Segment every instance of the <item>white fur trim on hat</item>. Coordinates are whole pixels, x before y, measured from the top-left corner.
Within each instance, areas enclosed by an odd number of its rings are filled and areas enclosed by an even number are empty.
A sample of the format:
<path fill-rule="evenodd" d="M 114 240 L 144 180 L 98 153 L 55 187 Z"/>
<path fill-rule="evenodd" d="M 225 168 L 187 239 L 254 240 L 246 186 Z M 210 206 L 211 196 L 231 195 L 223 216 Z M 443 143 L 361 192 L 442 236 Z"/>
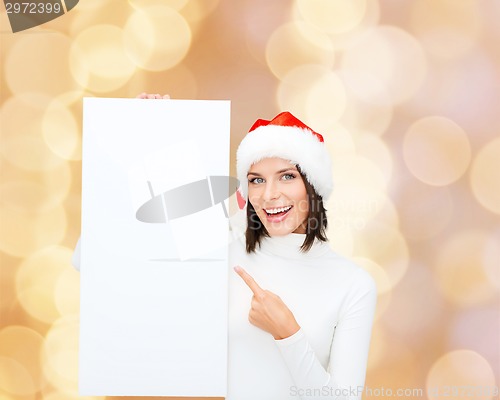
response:
<path fill-rule="evenodd" d="M 310 130 L 295 126 L 265 125 L 257 128 L 246 135 L 239 145 L 236 156 L 237 162 L 237 174 L 240 184 L 239 190 L 243 198 L 247 200 L 248 192 L 248 185 L 247 174 L 251 165 L 265 158 L 278 157 L 289 161 L 294 164 L 299 164 L 301 170 L 309 182 L 325 202 L 328 198 L 333 188 L 331 158 L 324 144 Z"/>

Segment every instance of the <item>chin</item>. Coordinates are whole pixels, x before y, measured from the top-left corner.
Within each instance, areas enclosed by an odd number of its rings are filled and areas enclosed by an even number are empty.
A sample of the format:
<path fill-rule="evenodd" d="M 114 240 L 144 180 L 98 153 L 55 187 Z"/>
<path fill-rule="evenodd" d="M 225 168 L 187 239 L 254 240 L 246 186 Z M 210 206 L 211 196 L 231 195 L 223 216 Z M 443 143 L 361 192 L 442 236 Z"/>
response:
<path fill-rule="evenodd" d="M 270 237 L 271 236 L 284 236 L 294 232 L 300 228 L 301 224 L 299 220 L 296 219 L 294 215 L 290 215 L 291 218 L 287 221 L 288 223 L 283 224 L 283 223 L 272 224 L 266 220 L 266 215 L 258 215 L 259 219 L 264 226 Z M 264 223 L 261 221 L 267 221 Z"/>

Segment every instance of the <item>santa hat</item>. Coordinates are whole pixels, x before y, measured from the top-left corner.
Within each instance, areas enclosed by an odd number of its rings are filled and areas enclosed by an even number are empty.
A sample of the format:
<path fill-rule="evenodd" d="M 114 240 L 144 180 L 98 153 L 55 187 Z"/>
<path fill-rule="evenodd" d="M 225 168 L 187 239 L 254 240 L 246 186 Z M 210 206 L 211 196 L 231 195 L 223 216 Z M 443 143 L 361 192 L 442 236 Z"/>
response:
<path fill-rule="evenodd" d="M 298 164 L 302 172 L 318 194 L 326 201 L 333 188 L 331 159 L 324 143 L 322 135 L 314 131 L 288 112 L 282 112 L 270 121 L 260 119 L 255 122 L 241 142 L 238 148 L 236 157 L 237 161 L 237 174 L 240 184 L 237 194 L 238 203 L 241 209 L 244 207 L 248 194 L 248 185 L 247 174 L 251 165 L 265 158 L 276 157 L 288 160 L 293 164 Z"/>

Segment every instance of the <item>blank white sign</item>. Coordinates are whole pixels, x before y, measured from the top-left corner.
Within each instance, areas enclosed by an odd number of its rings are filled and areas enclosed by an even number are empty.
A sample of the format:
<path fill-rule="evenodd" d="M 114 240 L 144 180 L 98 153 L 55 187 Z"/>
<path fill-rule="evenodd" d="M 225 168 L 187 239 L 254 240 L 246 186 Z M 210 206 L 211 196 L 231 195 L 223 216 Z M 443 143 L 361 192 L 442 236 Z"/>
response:
<path fill-rule="evenodd" d="M 226 396 L 227 338 L 228 222 L 224 208 L 225 202 L 194 210 L 183 216 L 167 202 L 167 194 L 177 194 L 180 187 L 197 182 L 203 187 L 211 176 L 229 176 L 230 105 L 228 101 L 116 99 L 85 98 L 83 118 L 80 360 L 79 385 L 81 395 L 138 396 Z M 214 199 L 213 186 L 208 185 L 209 192 L 198 191 L 179 202 L 192 208 L 205 199 Z"/>

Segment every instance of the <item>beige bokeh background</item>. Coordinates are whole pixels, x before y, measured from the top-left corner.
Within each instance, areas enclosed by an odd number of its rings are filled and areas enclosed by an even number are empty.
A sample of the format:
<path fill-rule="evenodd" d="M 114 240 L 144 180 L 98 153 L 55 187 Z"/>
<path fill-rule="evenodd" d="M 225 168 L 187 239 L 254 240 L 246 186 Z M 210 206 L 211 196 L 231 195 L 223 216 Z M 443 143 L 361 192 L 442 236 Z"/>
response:
<path fill-rule="evenodd" d="M 1 39 L 0 251 L 1 261 L 0 400 L 77 400 L 79 276 L 69 261 L 80 231 L 82 96 L 133 97 L 142 92 L 167 94 L 180 99 L 230 99 L 232 103 L 231 173 L 235 175 L 235 153 L 238 143 L 256 118 L 271 118 L 280 111 L 289 110 L 323 135 L 334 162 L 335 192 L 327 204 L 331 247 L 366 268 L 378 282 L 379 297 L 368 365 L 365 397 L 429 398 L 490 399 L 493 387 L 499 384 L 500 194 L 500 2 L 493 0 L 348 0 L 127 0 L 83 0 L 65 16 L 39 27 L 12 35 L 3 4 L 0 9 Z"/>

